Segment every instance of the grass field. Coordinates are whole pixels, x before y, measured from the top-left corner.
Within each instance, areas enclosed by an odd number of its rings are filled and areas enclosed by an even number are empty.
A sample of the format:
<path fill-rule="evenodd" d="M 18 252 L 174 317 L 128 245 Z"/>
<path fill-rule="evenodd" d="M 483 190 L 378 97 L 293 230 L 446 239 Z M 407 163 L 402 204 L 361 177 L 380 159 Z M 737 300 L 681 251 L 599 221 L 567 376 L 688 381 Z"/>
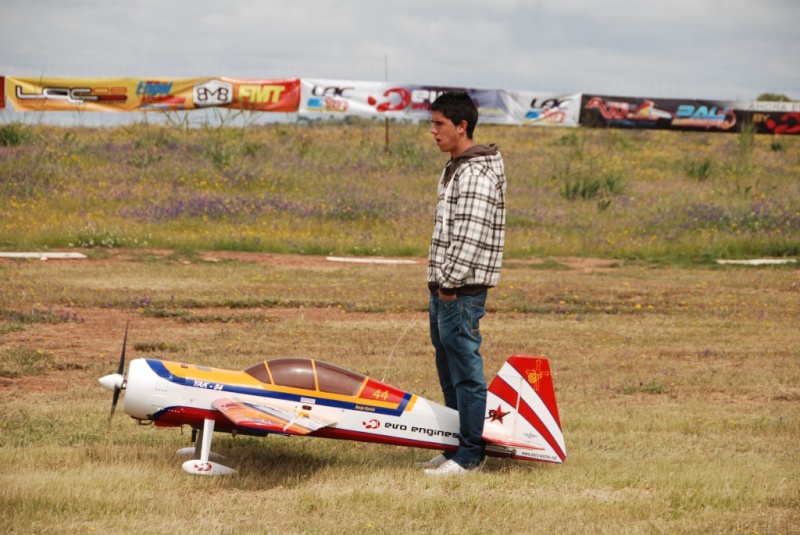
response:
<path fill-rule="evenodd" d="M 145 356 L 240 369 L 260 360 L 283 356 L 312 356 L 360 371 L 440 401 L 427 334 L 423 264 L 375 266 L 327 262 L 324 258 L 240 253 L 199 253 L 191 258 L 157 251 L 113 251 L 85 261 L 19 261 L 2 263 L 2 387 L 0 504 L 6 533 L 488 533 L 797 533 L 800 522 L 800 465 L 798 455 L 800 388 L 800 276 L 797 268 L 673 267 L 579 259 L 509 260 L 482 326 L 487 374 L 493 375 L 507 356 L 516 353 L 543 355 L 551 360 L 568 451 L 566 464 L 556 465 L 489 459 L 482 473 L 458 480 L 430 480 L 413 464 L 432 455 L 428 451 L 314 439 L 218 437 L 214 445 L 239 472 L 236 476 L 212 480 L 184 475 L 174 451 L 189 444 L 188 432 L 139 426 L 120 413 L 106 429 L 110 395 L 95 379 L 115 369 L 126 320 L 132 320 L 128 357 Z"/>
<path fill-rule="evenodd" d="M 717 265 L 714 258 L 798 255 L 798 140 L 740 136 L 483 128 L 508 149 L 510 214 L 509 255 L 481 326 L 486 374 L 491 377 L 511 353 L 539 355 L 550 358 L 567 449 L 564 465 L 489 459 L 482 472 L 465 478 L 429 479 L 414 464 L 432 457 L 431 451 L 308 438 L 216 436 L 214 446 L 238 475 L 213 479 L 186 475 L 174 450 L 190 444 L 190 432 L 137 425 L 120 411 L 107 427 L 111 396 L 96 380 L 116 368 L 126 322 L 130 321 L 129 358 L 152 357 L 237 369 L 284 355 L 319 358 L 364 373 L 439 402 L 440 398 L 428 335 L 424 253 L 430 230 L 431 198 L 440 161 L 423 129 L 399 124 L 391 150 L 383 150 L 381 128 L 367 125 L 225 129 L 158 129 L 141 125 L 107 131 L 24 127 L 21 142 L 0 149 L 0 249 L 80 250 L 87 260 L 0 260 L 0 532 L 17 534 L 134 533 L 328 533 L 798 534 L 800 529 L 800 275 L 797 264 L 759 266 Z M 342 263 L 303 253 L 401 256 L 416 263 L 395 265 Z"/>
<path fill-rule="evenodd" d="M 140 124 L 112 129 L 65 129 L 11 125 L 0 126 L 0 139 L 16 140 L 0 147 L 0 248 L 93 247 L 149 247 L 173 249 L 230 250 L 314 254 L 386 255 L 423 255 L 427 252 L 435 182 L 446 158 L 438 152 L 425 125 L 392 125 L 388 148 L 382 125 L 366 122 L 357 124 L 283 125 L 243 128 L 217 127 L 171 128 Z M 800 136 L 728 135 L 698 133 L 478 126 L 476 142 L 497 142 L 506 162 L 508 181 L 508 214 L 507 255 L 514 257 L 574 255 L 690 262 L 747 256 L 797 256 L 800 252 Z"/>

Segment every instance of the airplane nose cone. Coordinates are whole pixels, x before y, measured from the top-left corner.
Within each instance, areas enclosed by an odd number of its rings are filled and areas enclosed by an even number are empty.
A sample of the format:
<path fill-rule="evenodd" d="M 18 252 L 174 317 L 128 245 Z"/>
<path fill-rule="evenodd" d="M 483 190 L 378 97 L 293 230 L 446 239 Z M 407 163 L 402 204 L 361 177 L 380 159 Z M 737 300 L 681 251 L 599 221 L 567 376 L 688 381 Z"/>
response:
<path fill-rule="evenodd" d="M 103 377 L 99 379 L 99 383 L 105 388 L 113 392 L 116 389 L 122 389 L 124 380 L 123 376 L 120 374 L 111 374 Z"/>

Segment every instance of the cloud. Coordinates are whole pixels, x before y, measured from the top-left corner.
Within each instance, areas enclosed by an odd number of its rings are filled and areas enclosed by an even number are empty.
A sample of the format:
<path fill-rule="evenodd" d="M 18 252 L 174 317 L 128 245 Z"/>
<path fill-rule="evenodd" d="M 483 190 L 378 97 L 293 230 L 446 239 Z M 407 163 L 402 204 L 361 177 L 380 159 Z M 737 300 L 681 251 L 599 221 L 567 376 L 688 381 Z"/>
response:
<path fill-rule="evenodd" d="M 243 77 L 301 76 L 352 79 L 384 79 L 387 69 L 390 80 L 522 89 L 629 93 L 643 91 L 659 96 L 754 97 L 761 91 L 794 93 L 800 99 L 800 74 L 796 66 L 800 41 L 794 26 L 800 18 L 800 2 L 789 0 L 672 0 L 668 2 L 642 2 L 638 0 L 497 0 L 491 3 L 468 0 L 377 2 L 370 0 L 330 1 L 295 0 L 291 2 L 245 0 L 176 2 L 147 0 L 125 3 L 89 0 L 19 2 L 0 0 L 0 74 L 71 76 L 186 76 L 225 75 Z"/>

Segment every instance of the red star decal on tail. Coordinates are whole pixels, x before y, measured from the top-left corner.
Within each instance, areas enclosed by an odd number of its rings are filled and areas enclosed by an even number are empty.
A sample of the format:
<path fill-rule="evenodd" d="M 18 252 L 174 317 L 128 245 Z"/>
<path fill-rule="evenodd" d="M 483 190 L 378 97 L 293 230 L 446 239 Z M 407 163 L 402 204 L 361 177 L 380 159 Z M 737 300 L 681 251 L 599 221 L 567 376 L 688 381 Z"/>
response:
<path fill-rule="evenodd" d="M 502 425 L 503 421 L 503 418 L 511 412 L 503 412 L 500 405 L 497 409 L 489 410 L 489 417 L 491 418 L 491 422 L 499 421 Z"/>

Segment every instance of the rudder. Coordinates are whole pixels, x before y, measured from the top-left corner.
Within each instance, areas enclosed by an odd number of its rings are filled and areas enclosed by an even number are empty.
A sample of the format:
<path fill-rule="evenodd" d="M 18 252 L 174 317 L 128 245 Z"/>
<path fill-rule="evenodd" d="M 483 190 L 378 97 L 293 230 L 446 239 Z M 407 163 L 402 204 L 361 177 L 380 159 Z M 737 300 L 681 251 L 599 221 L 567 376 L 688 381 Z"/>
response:
<path fill-rule="evenodd" d="M 490 443 L 486 453 L 520 459 L 560 463 L 565 460 L 566 451 L 549 363 L 545 358 L 515 355 L 509 358 L 490 385 L 487 396 L 487 413 L 483 439 Z M 492 444 L 499 445 L 493 449 Z"/>

